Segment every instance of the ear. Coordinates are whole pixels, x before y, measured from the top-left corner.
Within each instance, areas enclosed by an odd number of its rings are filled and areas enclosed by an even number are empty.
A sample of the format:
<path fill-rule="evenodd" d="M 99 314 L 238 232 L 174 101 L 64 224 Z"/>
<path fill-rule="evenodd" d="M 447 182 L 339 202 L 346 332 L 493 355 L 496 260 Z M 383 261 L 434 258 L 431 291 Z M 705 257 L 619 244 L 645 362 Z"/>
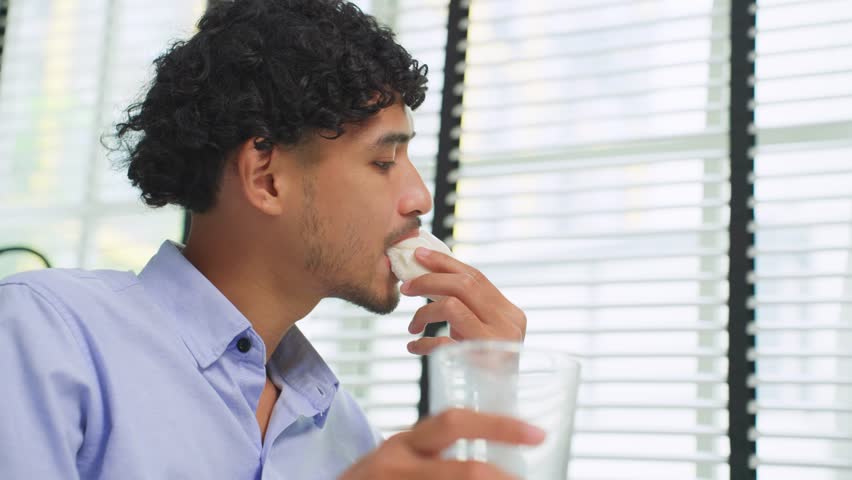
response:
<path fill-rule="evenodd" d="M 238 149 L 235 161 L 241 190 L 248 202 L 260 211 L 268 215 L 280 215 L 284 210 L 285 177 L 281 157 L 284 153 L 281 148 L 267 139 L 260 137 L 254 137 L 244 142 Z"/>

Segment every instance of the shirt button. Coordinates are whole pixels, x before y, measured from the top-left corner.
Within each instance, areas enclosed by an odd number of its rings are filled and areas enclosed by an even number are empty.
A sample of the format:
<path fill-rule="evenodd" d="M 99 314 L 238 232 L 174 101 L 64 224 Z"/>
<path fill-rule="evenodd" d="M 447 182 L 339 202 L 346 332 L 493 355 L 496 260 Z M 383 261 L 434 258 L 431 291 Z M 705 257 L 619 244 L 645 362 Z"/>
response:
<path fill-rule="evenodd" d="M 242 353 L 247 353 L 251 348 L 251 341 L 250 339 L 246 337 L 241 337 L 237 342 L 237 349 Z"/>

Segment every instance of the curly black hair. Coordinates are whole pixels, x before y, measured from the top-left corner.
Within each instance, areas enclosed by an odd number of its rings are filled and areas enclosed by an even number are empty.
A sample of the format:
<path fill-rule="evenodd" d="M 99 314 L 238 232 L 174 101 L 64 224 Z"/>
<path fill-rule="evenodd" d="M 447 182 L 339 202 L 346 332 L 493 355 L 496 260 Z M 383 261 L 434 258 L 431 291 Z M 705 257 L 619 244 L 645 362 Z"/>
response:
<path fill-rule="evenodd" d="M 155 208 L 174 203 L 199 214 L 214 207 L 228 153 L 250 138 L 263 138 L 254 146 L 262 150 L 275 144 L 296 145 L 309 133 L 320 132 L 332 139 L 344 134 L 344 124 L 361 122 L 399 99 L 414 110 L 425 100 L 427 69 L 395 42 L 393 33 L 354 5 L 343 0 L 238 0 L 211 7 L 198 23 L 199 31 L 187 41 L 176 42 L 154 62 L 157 72 L 143 100 L 128 107 L 126 120 L 116 125 L 116 145 L 111 149 L 122 153 L 121 163 L 146 204 Z"/>

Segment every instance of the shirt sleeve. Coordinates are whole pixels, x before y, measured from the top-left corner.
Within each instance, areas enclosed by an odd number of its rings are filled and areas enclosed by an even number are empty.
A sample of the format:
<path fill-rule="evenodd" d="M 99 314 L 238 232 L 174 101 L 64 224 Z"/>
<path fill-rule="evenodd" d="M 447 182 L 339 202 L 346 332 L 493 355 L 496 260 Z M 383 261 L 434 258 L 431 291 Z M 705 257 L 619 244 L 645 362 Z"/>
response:
<path fill-rule="evenodd" d="M 80 346 L 59 311 L 43 296 L 25 284 L 8 284 L 0 284 L 0 478 L 80 479 L 75 459 L 84 439 L 85 403 L 87 396 L 87 378 L 92 378 L 91 367 L 82 354 Z"/>

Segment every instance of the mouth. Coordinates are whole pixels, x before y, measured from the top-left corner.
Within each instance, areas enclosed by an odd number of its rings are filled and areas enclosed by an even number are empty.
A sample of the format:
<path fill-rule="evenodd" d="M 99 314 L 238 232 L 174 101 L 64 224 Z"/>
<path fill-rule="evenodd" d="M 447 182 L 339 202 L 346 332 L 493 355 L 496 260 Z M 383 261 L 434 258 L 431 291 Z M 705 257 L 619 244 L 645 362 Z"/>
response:
<path fill-rule="evenodd" d="M 398 282 L 400 281 L 393 272 L 391 261 L 387 253 L 390 248 L 408 239 L 417 238 L 420 234 L 420 229 L 422 224 L 419 218 L 417 218 L 410 227 L 409 231 L 398 237 L 392 242 L 386 243 L 386 248 L 383 256 L 385 264 L 391 280 Z"/>
<path fill-rule="evenodd" d="M 392 281 L 397 282 L 399 282 L 399 280 L 393 272 L 391 265 L 391 261 L 387 255 L 384 255 L 384 262 L 385 260 L 387 270 L 390 276 Z"/>
<path fill-rule="evenodd" d="M 418 237 L 419 235 L 420 228 L 418 227 L 413 229 L 408 233 L 397 239 L 392 245 L 396 245 L 405 240 Z"/>

